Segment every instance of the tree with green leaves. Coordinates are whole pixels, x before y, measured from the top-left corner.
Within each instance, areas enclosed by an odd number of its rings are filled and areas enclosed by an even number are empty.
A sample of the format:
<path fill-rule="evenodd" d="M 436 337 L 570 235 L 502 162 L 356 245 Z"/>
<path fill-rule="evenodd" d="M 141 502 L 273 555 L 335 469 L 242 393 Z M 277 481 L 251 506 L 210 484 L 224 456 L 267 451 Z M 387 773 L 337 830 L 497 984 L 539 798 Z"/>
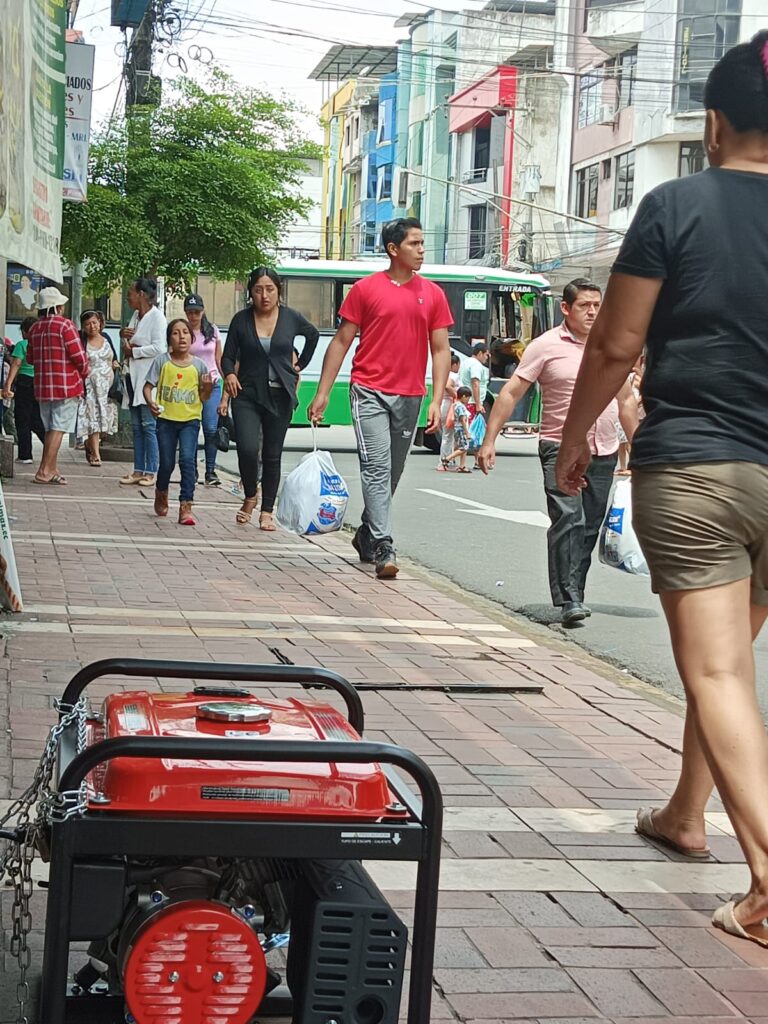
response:
<path fill-rule="evenodd" d="M 69 264 L 83 263 L 88 289 L 97 294 L 106 292 L 123 279 L 147 274 L 164 276 L 171 286 L 185 287 L 201 272 L 219 279 L 243 278 L 258 263 L 267 262 L 290 224 L 307 215 L 313 203 L 300 195 L 300 177 L 307 159 L 319 157 L 320 149 L 306 137 L 298 122 L 299 108 L 259 90 L 240 86 L 229 76 L 216 70 L 205 84 L 184 78 L 166 87 L 167 96 L 158 107 L 133 107 L 125 119 L 115 120 L 95 133 L 90 150 L 88 201 L 81 204 L 65 203 L 61 254 Z"/>

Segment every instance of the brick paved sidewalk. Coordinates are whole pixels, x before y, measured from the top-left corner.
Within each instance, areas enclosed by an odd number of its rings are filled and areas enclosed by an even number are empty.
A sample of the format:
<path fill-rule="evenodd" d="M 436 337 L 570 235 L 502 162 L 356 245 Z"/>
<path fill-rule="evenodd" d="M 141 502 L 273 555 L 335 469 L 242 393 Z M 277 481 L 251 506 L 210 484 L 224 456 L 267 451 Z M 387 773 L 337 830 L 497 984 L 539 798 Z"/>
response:
<path fill-rule="evenodd" d="M 313 541 L 234 525 L 235 497 L 200 488 L 196 529 L 153 518 L 150 492 L 116 485 L 122 467 L 90 468 L 72 452 L 68 487 L 36 487 L 25 471 L 5 487 L 25 604 L 25 615 L 3 619 L 1 720 L 7 740 L 0 754 L 5 800 L 28 784 L 53 715 L 52 703 L 79 665 L 115 655 L 321 665 L 338 671 L 364 688 L 368 738 L 397 742 L 415 750 L 433 766 L 443 788 L 446 812 L 433 1019 L 479 1022 L 537 1021 L 543 1024 L 636 1018 L 709 1024 L 739 1019 L 768 1024 L 768 953 L 711 929 L 708 916 L 723 898 L 746 887 L 748 876 L 727 819 L 714 803 L 709 818 L 712 861 L 694 864 L 655 848 L 632 833 L 635 809 L 662 801 L 677 777 L 682 722 L 675 706 L 634 685 L 557 639 L 410 571 L 384 585 L 358 564 L 345 534 Z M 412 904 L 413 874 L 409 865 L 374 863 L 370 870 L 407 919 Z M 0 1022 L 14 1021 L 15 966 L 5 951 L 0 1003 Z M 5 891 L 0 906 L 7 950 L 11 893 Z M 90 687 L 95 697 L 120 684 L 120 680 Z M 42 926 L 42 893 L 36 895 L 37 927 Z"/>

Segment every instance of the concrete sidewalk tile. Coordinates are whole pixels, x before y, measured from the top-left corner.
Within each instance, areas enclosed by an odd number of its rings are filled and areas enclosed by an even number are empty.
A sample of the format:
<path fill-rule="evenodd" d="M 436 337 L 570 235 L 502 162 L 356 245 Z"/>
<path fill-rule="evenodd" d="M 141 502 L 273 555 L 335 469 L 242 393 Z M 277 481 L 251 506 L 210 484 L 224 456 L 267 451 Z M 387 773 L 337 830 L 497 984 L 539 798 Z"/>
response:
<path fill-rule="evenodd" d="M 730 951 L 738 958 L 740 967 L 746 964 L 753 967 L 768 968 L 768 949 L 728 934 L 719 929 L 712 928 L 707 934 L 728 951 Z"/>
<path fill-rule="evenodd" d="M 486 963 L 479 951 L 464 932 L 455 928 L 438 928 L 436 935 L 435 958 L 435 967 L 458 968 L 484 967 Z"/>
<path fill-rule="evenodd" d="M 575 990 L 574 983 L 565 971 L 552 967 L 536 968 L 473 969 L 435 970 L 435 980 L 443 992 L 449 996 L 456 993 L 503 993 L 566 992 Z"/>
<path fill-rule="evenodd" d="M 651 931 L 661 943 L 673 951 L 687 966 L 703 968 L 729 966 L 739 967 L 743 965 L 739 958 L 721 943 L 712 931 L 701 929 L 666 927 L 651 927 Z M 738 939 L 740 945 L 746 947 L 750 944 Z M 766 951 L 766 963 L 768 966 L 768 951 Z"/>
<path fill-rule="evenodd" d="M 496 968 L 550 967 L 551 962 L 523 929 L 497 928 L 487 928 L 467 928 L 466 933 L 483 955 L 490 966 Z"/>
<path fill-rule="evenodd" d="M 579 946 L 601 948 L 659 948 L 658 940 L 641 927 L 589 927 L 561 927 L 557 928 L 535 927 L 531 930 L 536 939 L 546 948 L 570 946 L 574 947 Z"/>
<path fill-rule="evenodd" d="M 571 977 L 602 1014 L 609 1017 L 626 1011 L 629 1007 L 634 1017 L 642 1017 L 663 1014 L 664 1008 L 637 980 L 630 970 L 593 969 L 583 968 L 568 971 Z"/>
<path fill-rule="evenodd" d="M 764 992 L 768 1001 L 768 971 L 752 968 L 715 968 L 706 971 L 705 976 L 707 981 L 712 987 L 728 996 L 729 992 Z"/>
<path fill-rule="evenodd" d="M 543 893 L 531 892 L 501 892 L 496 894 L 497 901 L 508 910 L 516 921 L 522 926 L 529 929 L 536 927 L 568 927 L 573 925 L 573 918 L 551 897 Z"/>
<path fill-rule="evenodd" d="M 581 993 L 518 993 L 511 996 L 507 994 L 455 994 L 448 997 L 448 1001 L 457 1014 L 466 1021 L 494 1021 L 499 1023 L 509 1020 L 531 1019 L 556 1017 L 561 1018 L 592 1018 L 601 1015 Z"/>
<path fill-rule="evenodd" d="M 672 1014 L 682 1016 L 727 1016 L 733 1012 L 726 1002 L 692 970 L 678 970 L 639 969 L 634 971 L 635 975 Z M 734 1005 L 738 1006 L 737 1000 L 730 998 Z"/>
<path fill-rule="evenodd" d="M 560 965 L 567 968 L 616 968 L 623 969 L 644 968 L 677 968 L 681 966 L 680 961 L 670 950 L 661 946 L 654 948 L 616 948 L 572 946 L 566 947 L 550 947 L 549 952 Z"/>
<path fill-rule="evenodd" d="M 609 898 L 601 893 L 593 893 L 555 892 L 554 895 L 560 905 L 581 925 L 588 928 L 623 927 L 635 927 L 635 922 L 612 903 Z"/>

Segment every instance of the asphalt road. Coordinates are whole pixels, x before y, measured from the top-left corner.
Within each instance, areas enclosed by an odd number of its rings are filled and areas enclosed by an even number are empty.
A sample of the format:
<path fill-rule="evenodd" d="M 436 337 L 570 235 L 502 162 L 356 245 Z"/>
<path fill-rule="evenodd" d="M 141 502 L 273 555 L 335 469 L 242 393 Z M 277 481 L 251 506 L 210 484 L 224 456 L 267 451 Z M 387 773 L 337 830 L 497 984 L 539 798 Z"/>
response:
<path fill-rule="evenodd" d="M 535 438 L 521 438 L 501 442 L 496 470 L 487 477 L 478 471 L 470 475 L 436 473 L 437 458 L 418 448 L 411 453 L 395 501 L 395 540 L 399 554 L 448 578 L 467 590 L 546 626 L 599 657 L 672 694 L 683 695 L 673 660 L 665 621 L 647 578 L 630 576 L 600 564 L 595 556 L 588 581 L 587 600 L 594 614 L 584 624 L 565 631 L 550 603 L 547 580 L 545 504 Z M 362 507 L 357 460 L 351 428 L 328 428 L 319 432 L 319 445 L 332 451 L 337 467 L 349 485 L 351 497 L 347 521 L 356 524 Z M 289 433 L 283 468 L 286 474 L 311 447 L 310 430 L 292 429 Z M 768 631 L 756 644 L 759 695 L 763 712 L 768 716 Z M 225 457 L 223 465 L 235 469 L 234 451 Z"/>

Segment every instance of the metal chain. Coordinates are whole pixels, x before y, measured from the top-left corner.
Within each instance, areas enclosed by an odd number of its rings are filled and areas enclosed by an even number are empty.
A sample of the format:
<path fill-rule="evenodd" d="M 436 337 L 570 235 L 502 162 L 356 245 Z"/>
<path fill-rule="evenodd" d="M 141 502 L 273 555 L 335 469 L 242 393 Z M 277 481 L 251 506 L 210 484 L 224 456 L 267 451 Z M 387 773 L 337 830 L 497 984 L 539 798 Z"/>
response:
<path fill-rule="evenodd" d="M 0 829 L 15 818 L 16 841 L 10 841 L 0 861 L 0 883 L 6 874 L 13 886 L 11 954 L 16 957 L 19 967 L 19 980 L 17 986 L 18 1011 L 17 1024 L 29 1024 L 25 1009 L 29 999 L 29 985 L 26 977 L 32 960 L 28 940 L 32 925 L 30 903 L 33 892 L 32 866 L 38 841 L 42 831 L 51 820 L 60 820 L 83 812 L 86 807 L 86 794 L 85 783 L 76 794 L 52 792 L 51 788 L 60 736 L 73 723 L 77 724 L 77 753 L 82 752 L 86 743 L 86 700 L 82 697 L 74 706 L 55 705 L 62 716 L 57 724 L 51 728 L 44 750 L 31 783 L 21 796 L 16 799 L 0 819 Z M 32 822 L 32 812 L 37 804 L 37 816 Z"/>

